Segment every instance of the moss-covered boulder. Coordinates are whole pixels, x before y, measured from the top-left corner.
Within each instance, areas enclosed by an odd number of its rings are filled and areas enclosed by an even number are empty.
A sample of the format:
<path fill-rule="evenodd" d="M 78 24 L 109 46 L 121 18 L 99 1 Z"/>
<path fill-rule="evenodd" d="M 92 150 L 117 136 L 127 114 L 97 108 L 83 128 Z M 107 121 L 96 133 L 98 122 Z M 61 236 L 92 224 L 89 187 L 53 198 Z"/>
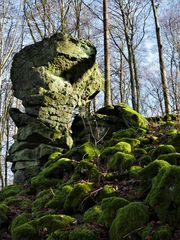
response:
<path fill-rule="evenodd" d="M 101 215 L 102 214 L 102 210 L 100 205 L 96 205 L 90 208 L 84 213 L 83 217 L 83 221 L 86 223 L 93 223 L 97 221 Z"/>
<path fill-rule="evenodd" d="M 59 188 L 60 189 L 55 190 L 53 196 L 51 193 L 51 198 L 46 201 L 45 207 L 48 208 L 50 208 L 58 210 L 62 210 L 67 197 L 69 193 L 73 190 L 73 186 L 66 184 L 66 185 Z"/>
<path fill-rule="evenodd" d="M 17 195 L 21 193 L 23 189 L 21 185 L 10 185 L 2 189 L 2 191 L 0 193 L 0 201 L 4 200 L 8 197 Z"/>
<path fill-rule="evenodd" d="M 143 116 L 132 109 L 126 104 L 124 103 L 119 103 L 119 104 L 112 106 L 110 107 L 112 108 L 106 107 L 98 110 L 99 115 L 100 114 L 103 114 L 113 116 L 117 116 L 119 119 L 120 123 L 125 124 L 123 125 L 129 128 L 131 127 L 136 128 L 142 128 L 146 129 L 148 126 L 148 122 Z"/>
<path fill-rule="evenodd" d="M 142 136 L 146 133 L 146 130 L 142 128 L 129 128 L 121 130 L 114 132 L 113 131 L 112 137 L 115 138 L 123 138 L 123 137 L 127 138 L 131 138 Z"/>
<path fill-rule="evenodd" d="M 109 229 L 112 223 L 112 222 L 116 216 L 118 209 L 123 207 L 129 203 L 129 201 L 123 198 L 119 197 L 112 197 L 108 198 L 104 198 L 101 203 L 101 206 L 102 212 L 98 220 L 98 222 L 104 225 Z"/>
<path fill-rule="evenodd" d="M 8 219 L 7 212 L 8 214 L 8 206 L 6 204 L 2 203 L 0 205 L 0 228 L 2 228 L 3 224 L 7 223 Z"/>
<path fill-rule="evenodd" d="M 152 180 L 158 173 L 162 168 L 167 168 L 171 165 L 167 162 L 162 160 L 156 160 L 150 163 L 142 169 L 140 170 L 138 174 L 138 178 L 141 180 L 141 184 L 145 189 L 146 190 L 150 188 L 151 188 L 152 182 Z"/>
<path fill-rule="evenodd" d="M 180 165 L 180 153 L 170 153 L 166 154 L 162 154 L 157 158 L 165 161 L 166 161 L 172 165 Z"/>
<path fill-rule="evenodd" d="M 34 202 L 33 200 L 32 207 L 32 211 L 35 213 L 39 211 L 40 211 L 45 208 L 45 206 L 49 200 L 53 198 L 54 197 L 54 193 L 52 188 L 47 188 L 49 189 L 46 189 L 42 191 L 39 192 L 36 196 L 36 198 Z"/>
<path fill-rule="evenodd" d="M 171 224 L 179 226 L 180 218 L 180 194 L 179 196 L 180 188 L 180 167 L 178 166 L 170 166 L 168 167 L 162 168 L 158 174 L 153 180 L 153 184 L 151 190 L 148 195 L 146 199 L 146 203 L 148 203 L 154 210 L 157 214 L 159 219 L 163 222 L 167 222 Z"/>
<path fill-rule="evenodd" d="M 119 209 L 116 217 L 112 223 L 109 233 L 109 239 L 112 240 L 118 240 L 129 239 L 130 237 L 135 240 L 136 238 L 137 240 L 138 233 L 138 229 L 144 226 L 149 220 L 148 207 L 142 203 L 138 202 L 133 202 Z"/>
<path fill-rule="evenodd" d="M 91 159 L 98 156 L 99 155 L 99 151 L 92 143 L 88 142 L 85 143 L 81 145 L 81 146 L 77 148 L 77 151 L 80 155 L 82 160 L 83 159 Z"/>
<path fill-rule="evenodd" d="M 61 158 L 43 169 L 37 176 L 32 178 L 31 182 L 32 186 L 40 188 L 43 188 L 53 186 L 57 184 L 57 183 L 66 179 L 66 180 L 71 177 L 72 172 L 73 174 L 74 166 L 75 162 L 67 158 Z"/>
<path fill-rule="evenodd" d="M 138 160 L 139 163 L 142 167 L 147 165 L 152 162 L 152 160 L 151 156 L 147 155 L 142 155 L 144 156 L 141 156 Z"/>
<path fill-rule="evenodd" d="M 99 191 L 97 191 L 97 193 L 94 199 L 96 200 L 94 201 L 101 202 L 102 200 L 102 199 L 114 196 L 116 195 L 116 189 L 112 186 L 114 185 L 109 184 L 105 184 L 104 186 L 99 189 Z"/>
<path fill-rule="evenodd" d="M 112 158 L 108 163 L 109 168 L 113 171 L 120 171 L 122 174 L 125 170 L 129 170 L 133 163 L 135 159 L 131 154 L 127 154 L 122 152 L 116 152 L 118 153 L 114 154 Z"/>
<path fill-rule="evenodd" d="M 22 240 L 26 239 L 31 240 L 36 240 L 42 237 L 43 231 L 46 231 L 46 234 L 49 234 L 57 230 L 58 229 L 62 229 L 74 223 L 75 223 L 76 220 L 73 218 L 69 216 L 65 215 L 46 215 L 18 226 L 12 228 L 12 240 Z"/>
<path fill-rule="evenodd" d="M 86 160 L 81 160 L 80 162 L 75 169 L 74 173 L 72 177 L 73 180 L 84 179 L 92 180 L 94 179 L 98 179 L 100 175 L 100 173 L 96 165 Z"/>
<path fill-rule="evenodd" d="M 69 240 L 96 240 L 101 239 L 98 236 L 98 235 L 94 230 L 89 228 L 90 227 L 83 225 L 81 225 L 77 227 L 70 232 L 69 236 Z"/>
<path fill-rule="evenodd" d="M 148 239 L 155 240 L 171 240 L 172 235 L 172 231 L 170 227 L 168 225 L 152 226 L 152 224 L 148 224 L 143 230 L 141 234 L 141 238 L 142 240 L 146 239 L 150 238 Z"/>
<path fill-rule="evenodd" d="M 92 183 L 90 182 L 81 182 L 83 183 L 78 183 L 74 185 L 73 189 L 71 190 L 67 196 L 66 200 L 64 204 L 64 209 L 67 211 L 76 211 L 81 210 L 83 206 L 82 202 L 85 197 L 89 194 L 92 189 Z"/>
<path fill-rule="evenodd" d="M 175 150 L 174 146 L 170 145 L 161 145 L 154 149 L 153 153 L 152 151 L 152 156 L 151 156 L 153 160 L 157 159 L 161 154 L 165 154 L 174 153 L 176 152 L 176 148 Z"/>

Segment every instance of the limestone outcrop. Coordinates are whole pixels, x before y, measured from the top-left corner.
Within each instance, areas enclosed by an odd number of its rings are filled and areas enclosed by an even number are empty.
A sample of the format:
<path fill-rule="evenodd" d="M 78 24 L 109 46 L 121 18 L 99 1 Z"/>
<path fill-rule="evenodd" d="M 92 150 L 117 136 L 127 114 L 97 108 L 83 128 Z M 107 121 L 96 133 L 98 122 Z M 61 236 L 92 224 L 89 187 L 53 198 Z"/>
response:
<path fill-rule="evenodd" d="M 26 47 L 16 54 L 13 61 L 11 72 L 11 77 L 14 94 L 14 96 L 21 100 L 25 109 L 24 113 L 17 109 L 11 109 L 10 114 L 18 129 L 17 135 L 15 137 L 15 142 L 10 149 L 9 160 L 13 162 L 12 168 L 15 175 L 15 182 L 19 183 L 23 182 L 31 176 L 36 174 L 44 163 L 48 155 L 57 150 L 60 151 L 64 148 L 72 147 L 73 142 L 71 135 L 71 125 L 74 112 L 76 108 L 85 104 L 99 92 L 102 86 L 102 77 L 95 62 L 96 50 L 94 46 L 89 42 L 84 40 L 78 40 L 66 35 L 60 33 L 35 44 Z"/>

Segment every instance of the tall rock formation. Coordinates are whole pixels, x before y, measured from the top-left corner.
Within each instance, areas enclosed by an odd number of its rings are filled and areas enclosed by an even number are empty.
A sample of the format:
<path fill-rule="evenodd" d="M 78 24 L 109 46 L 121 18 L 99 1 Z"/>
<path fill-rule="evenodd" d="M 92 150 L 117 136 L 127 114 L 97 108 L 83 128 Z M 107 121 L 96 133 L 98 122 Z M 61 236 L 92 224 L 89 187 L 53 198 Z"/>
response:
<path fill-rule="evenodd" d="M 66 35 L 60 33 L 35 44 L 26 47 L 16 54 L 13 61 L 11 72 L 11 78 L 14 92 L 14 96 L 21 100 L 25 110 L 25 114 L 18 109 L 11 109 L 10 114 L 18 129 L 17 135 L 15 137 L 15 141 L 9 152 L 9 161 L 13 161 L 12 169 L 15 174 L 14 183 L 23 183 L 30 177 L 36 174 L 44 163 L 51 152 L 72 146 L 71 129 L 71 125 L 75 109 L 85 104 L 99 92 L 102 86 L 102 77 L 95 62 L 96 50 L 94 46 L 89 42 L 84 40 L 78 40 Z"/>

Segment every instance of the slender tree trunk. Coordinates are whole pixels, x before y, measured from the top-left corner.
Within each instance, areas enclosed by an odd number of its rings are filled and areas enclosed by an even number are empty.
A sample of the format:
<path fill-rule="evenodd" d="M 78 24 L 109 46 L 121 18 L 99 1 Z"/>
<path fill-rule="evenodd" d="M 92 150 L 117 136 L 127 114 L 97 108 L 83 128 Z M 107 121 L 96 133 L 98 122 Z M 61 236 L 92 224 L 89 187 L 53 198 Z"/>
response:
<path fill-rule="evenodd" d="M 111 89 L 110 72 L 110 61 L 109 44 L 109 32 L 108 15 L 108 0 L 103 0 L 103 14 L 104 32 L 104 58 L 105 76 L 105 95 L 104 104 L 105 106 L 112 105 Z"/>
<path fill-rule="evenodd" d="M 166 72 L 164 61 L 163 51 L 162 38 L 161 39 L 160 25 L 158 16 L 157 9 L 155 5 L 155 0 L 151 0 L 151 2 L 153 10 L 155 24 L 156 32 L 157 41 L 159 56 L 160 71 L 162 84 L 163 93 L 164 97 L 165 107 L 165 112 L 167 116 L 169 114 L 171 110 L 170 109 L 170 99 L 168 86 Z"/>
<path fill-rule="evenodd" d="M 140 112 L 140 87 L 138 75 L 137 66 L 136 60 L 135 53 L 134 49 L 132 47 L 133 64 L 134 74 L 135 85 L 136 91 L 136 111 L 139 112 Z"/>
<path fill-rule="evenodd" d="M 123 60 L 123 56 L 120 52 L 120 61 L 119 76 L 119 86 L 120 96 L 120 100 L 121 102 L 125 102 L 125 82 L 124 75 Z"/>
<path fill-rule="evenodd" d="M 66 30 L 65 23 L 65 17 L 64 4 L 64 0 L 61 0 L 61 7 L 60 11 L 61 19 L 61 29 L 62 33 L 65 33 L 65 28 Z"/>
<path fill-rule="evenodd" d="M 132 46 L 130 38 L 128 32 L 129 32 L 128 27 L 128 23 L 127 18 L 125 14 L 123 6 L 123 2 L 121 1 L 120 0 L 119 4 L 122 16 L 125 37 L 128 53 L 128 62 L 130 74 L 131 92 L 132 102 L 132 106 L 134 110 L 137 110 L 136 94 L 135 85 L 135 77 L 134 68 L 133 57 Z"/>

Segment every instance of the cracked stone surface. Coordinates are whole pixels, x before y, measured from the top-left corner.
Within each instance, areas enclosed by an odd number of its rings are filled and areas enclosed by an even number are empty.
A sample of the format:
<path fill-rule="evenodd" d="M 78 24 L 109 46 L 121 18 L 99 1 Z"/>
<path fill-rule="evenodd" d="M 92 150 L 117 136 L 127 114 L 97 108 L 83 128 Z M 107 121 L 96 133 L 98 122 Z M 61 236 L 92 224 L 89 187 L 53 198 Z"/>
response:
<path fill-rule="evenodd" d="M 35 44 L 26 47 L 16 54 L 13 61 L 11 72 L 11 77 L 14 94 L 14 96 L 21 100 L 26 112 L 22 113 L 19 109 L 11 109 L 10 114 L 18 129 L 17 135 L 15 137 L 15 141 L 10 150 L 8 160 L 14 163 L 12 167 L 15 174 L 15 182 L 18 183 L 26 180 L 33 172 L 32 168 L 35 168 L 35 173 L 43 164 L 45 159 L 47 159 L 47 153 L 50 154 L 55 151 L 62 151 L 63 148 L 71 147 L 73 143 L 71 136 L 71 127 L 74 110 L 84 105 L 100 91 L 103 83 L 101 75 L 97 65 L 95 62 L 96 50 L 94 46 L 88 41 L 75 39 L 69 36 L 60 33 Z"/>

